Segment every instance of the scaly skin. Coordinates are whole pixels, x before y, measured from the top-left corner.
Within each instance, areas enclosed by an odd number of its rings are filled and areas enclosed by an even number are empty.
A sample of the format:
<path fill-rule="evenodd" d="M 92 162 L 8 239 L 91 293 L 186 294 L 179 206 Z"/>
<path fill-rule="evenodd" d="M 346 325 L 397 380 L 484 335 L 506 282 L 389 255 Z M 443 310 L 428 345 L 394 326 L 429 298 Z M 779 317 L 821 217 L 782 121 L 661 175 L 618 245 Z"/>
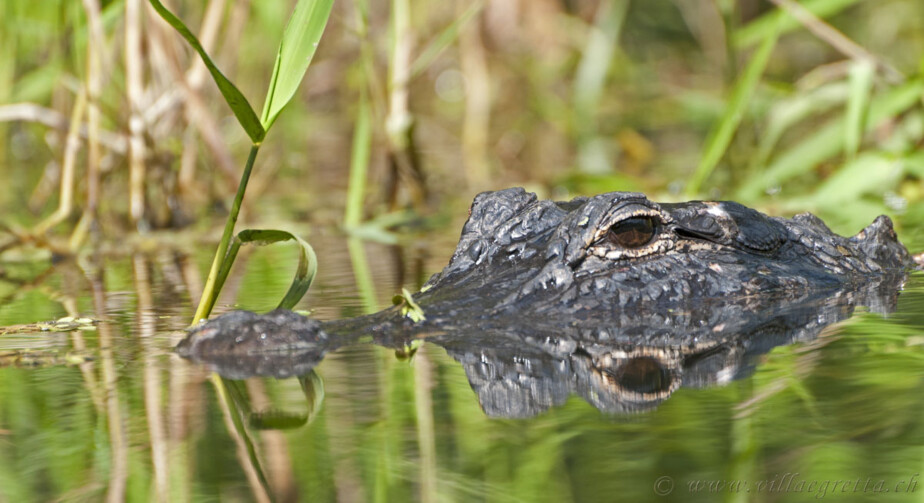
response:
<path fill-rule="evenodd" d="M 611 193 L 564 203 L 541 201 L 517 188 L 477 196 L 458 246 L 447 268 L 428 282 L 419 300 L 422 305 L 444 299 L 451 303 L 473 301 L 494 315 L 504 311 L 534 311 L 560 314 L 599 309 L 644 309 L 659 310 L 659 306 L 693 299 L 754 295 L 799 296 L 811 291 L 860 284 L 870 277 L 910 267 L 912 262 L 907 250 L 898 242 L 889 219 L 883 215 L 854 237 L 845 238 L 832 233 L 819 219 L 809 214 L 797 215 L 794 219 L 772 218 L 733 202 L 694 202 L 658 205 L 634 193 Z M 655 231 L 649 242 L 634 248 L 621 247 L 606 238 L 607 230 L 635 215 L 647 215 L 655 221 Z M 476 292 L 467 297 L 459 291 Z M 495 302 L 486 304 L 485 295 Z"/>

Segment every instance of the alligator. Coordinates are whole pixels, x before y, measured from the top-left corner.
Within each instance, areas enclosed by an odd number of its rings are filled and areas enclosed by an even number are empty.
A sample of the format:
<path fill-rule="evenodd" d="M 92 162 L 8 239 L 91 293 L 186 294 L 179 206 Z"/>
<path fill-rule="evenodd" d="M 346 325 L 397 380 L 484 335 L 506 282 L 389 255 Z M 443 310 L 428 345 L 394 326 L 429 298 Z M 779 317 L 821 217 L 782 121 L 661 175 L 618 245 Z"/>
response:
<path fill-rule="evenodd" d="M 329 351 L 366 339 L 393 348 L 407 347 L 420 338 L 440 345 L 463 364 L 486 412 L 509 416 L 532 415 L 576 392 L 606 411 L 638 410 L 659 403 L 683 383 L 693 386 L 746 374 L 753 356 L 780 344 L 813 338 L 824 326 L 849 316 L 856 306 L 867 305 L 874 311 L 888 312 L 915 262 L 895 234 L 889 217 L 881 216 L 853 237 L 837 236 L 818 218 L 806 212 L 790 219 L 771 217 L 734 202 L 653 203 L 640 193 L 615 192 L 563 202 L 542 200 L 518 187 L 477 195 L 450 263 L 402 305 L 362 317 L 322 322 L 283 310 L 260 315 L 244 311 L 230 312 L 193 328 L 176 349 L 181 355 L 211 365 L 226 377 L 241 378 L 251 375 L 291 376 L 309 372 Z"/>

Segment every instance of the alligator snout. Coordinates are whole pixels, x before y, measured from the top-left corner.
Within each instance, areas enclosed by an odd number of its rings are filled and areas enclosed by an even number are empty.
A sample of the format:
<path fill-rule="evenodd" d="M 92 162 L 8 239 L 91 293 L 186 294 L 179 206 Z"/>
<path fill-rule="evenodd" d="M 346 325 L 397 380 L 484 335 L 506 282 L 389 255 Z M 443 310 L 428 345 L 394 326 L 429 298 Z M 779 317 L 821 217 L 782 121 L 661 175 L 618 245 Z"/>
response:
<path fill-rule="evenodd" d="M 228 313 L 191 329 L 189 336 L 177 345 L 176 350 L 180 356 L 197 359 L 212 356 L 241 356 L 259 354 L 293 352 L 301 352 L 320 349 L 326 345 L 328 336 L 321 328 L 321 323 L 290 311 L 277 310 L 263 315 L 245 311 L 236 311 Z"/>

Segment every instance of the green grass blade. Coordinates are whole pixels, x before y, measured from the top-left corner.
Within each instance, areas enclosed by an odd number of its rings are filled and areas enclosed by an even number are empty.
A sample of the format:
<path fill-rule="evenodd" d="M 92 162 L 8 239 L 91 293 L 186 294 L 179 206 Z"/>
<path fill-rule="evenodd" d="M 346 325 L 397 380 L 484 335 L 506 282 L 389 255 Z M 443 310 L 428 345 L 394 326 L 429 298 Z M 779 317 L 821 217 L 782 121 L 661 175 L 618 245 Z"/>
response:
<path fill-rule="evenodd" d="M 809 172 L 818 164 L 838 154 L 843 149 L 845 121 L 840 117 L 834 119 L 807 138 L 784 152 L 763 172 L 753 177 L 737 191 L 736 198 L 745 201 L 755 199 L 770 187 L 784 182 L 793 177 Z M 900 86 L 894 87 L 884 94 L 873 99 L 870 104 L 865 130 L 869 131 L 877 126 L 884 120 L 902 113 L 910 107 L 920 102 L 924 87 L 924 80 L 912 80 Z"/>
<path fill-rule="evenodd" d="M 619 39 L 624 25 L 630 2 L 626 0 L 608 0 L 599 4 L 592 29 L 589 33 L 575 74 L 573 92 L 574 111 L 572 120 L 578 146 L 577 162 L 580 173 L 599 174 L 611 172 L 613 160 L 599 134 L 598 121 L 602 97 L 619 49 Z"/>
<path fill-rule="evenodd" d="M 277 116 L 295 94 L 316 51 L 317 46 L 325 28 L 333 5 L 333 0 L 300 0 L 297 4 L 283 35 L 278 51 L 261 118 L 262 126 L 267 130 L 271 127 Z"/>
<path fill-rule="evenodd" d="M 366 255 L 363 242 L 360 239 L 350 236 L 347 242 L 349 255 L 355 281 L 357 291 L 361 300 L 364 314 L 373 314 L 379 310 L 373 277 Z"/>
<path fill-rule="evenodd" d="M 575 73 L 574 86 L 574 99 L 578 129 L 595 119 L 595 114 L 600 107 L 600 99 L 604 92 L 608 74 L 613 61 L 613 56 L 618 49 L 619 39 L 628 9 L 628 1 L 623 0 L 618 2 L 610 1 L 600 4 L 594 25 L 589 28 L 588 40 L 584 47 L 582 56 Z"/>
<path fill-rule="evenodd" d="M 149 0 L 152 6 L 164 20 L 180 33 L 200 56 L 213 78 L 220 91 L 236 117 L 251 139 L 253 143 L 260 143 L 265 136 L 266 131 L 257 115 L 245 97 L 229 79 L 222 74 L 195 36 L 178 17 L 171 12 L 158 0 Z"/>
<path fill-rule="evenodd" d="M 845 157 L 852 159 L 858 151 L 865 129 L 865 121 L 872 88 L 875 65 L 869 61 L 856 61 L 851 66 L 849 74 L 849 92 L 845 117 L 846 125 L 845 130 L 844 149 Z"/>
<path fill-rule="evenodd" d="M 781 154 L 769 165 L 765 171 L 750 178 L 744 185 L 739 188 L 737 198 L 745 201 L 757 198 L 770 187 L 776 186 L 791 178 L 808 172 L 821 162 L 837 154 L 842 147 L 844 122 L 838 117 L 821 128 L 815 133 Z"/>
<path fill-rule="evenodd" d="M 228 215 L 219 245 L 216 251 L 201 298 L 192 322 L 194 324 L 208 317 L 216 301 L 228 270 L 223 271 L 225 276 L 221 277 L 223 268 L 230 268 L 233 258 L 228 262 L 235 225 L 239 215 L 244 196 L 260 145 L 255 142 L 252 146 Z"/>
<path fill-rule="evenodd" d="M 308 404 L 308 415 L 310 423 L 320 410 L 325 398 L 325 390 L 323 381 L 319 375 L 312 369 L 310 372 L 299 379 L 300 384 Z"/>
<path fill-rule="evenodd" d="M 735 47 L 741 48 L 753 45 L 767 37 L 768 33 L 779 30 L 780 35 L 803 27 L 796 19 L 779 9 L 775 9 L 758 18 L 735 32 L 732 40 Z M 820 18 L 824 18 L 838 13 L 862 0 L 805 0 L 800 2 L 800 5 Z"/>
<path fill-rule="evenodd" d="M 250 229 L 239 232 L 236 238 L 243 244 L 266 245 L 284 241 L 295 241 L 299 246 L 299 261 L 295 276 L 285 296 L 277 307 L 285 309 L 292 309 L 308 290 L 317 272 L 317 258 L 313 249 L 307 242 L 292 234 L 285 231 L 269 229 L 265 230 Z"/>
<path fill-rule="evenodd" d="M 221 262 L 220 267 L 217 273 L 215 284 L 208 299 L 208 303 L 205 307 L 205 318 L 211 312 L 218 297 L 228 276 L 239 251 L 241 245 L 241 241 L 235 237 L 231 240 L 226 252 Z"/>
<path fill-rule="evenodd" d="M 484 0 L 479 0 L 474 2 L 448 26 L 441 32 L 422 50 L 420 54 L 412 64 L 410 72 L 412 79 L 418 75 L 424 70 L 436 59 L 439 54 L 453 43 L 458 37 L 460 30 L 484 8 Z"/>
<path fill-rule="evenodd" d="M 865 153 L 860 155 L 853 161 L 848 163 L 824 181 L 812 195 L 812 203 L 817 207 L 827 207 L 832 208 L 858 200 L 865 194 L 880 194 L 894 187 L 904 173 L 904 164 L 901 159 L 881 153 Z"/>
<path fill-rule="evenodd" d="M 687 194 L 694 194 L 698 193 L 703 183 L 713 171 L 724 155 L 732 139 L 746 112 L 778 38 L 778 31 L 771 31 L 765 38 L 734 85 L 728 105 L 722 118 L 710 135 L 699 163 L 688 184 L 687 189 Z"/>
<path fill-rule="evenodd" d="M 212 373 L 211 378 L 220 402 L 231 420 L 240 443 L 239 447 L 244 447 L 250 465 L 257 477 L 264 497 L 268 499 L 272 491 L 256 449 L 255 444 L 243 421 L 243 416 L 251 411 L 251 405 L 244 389 L 243 382 L 223 378 L 216 373 Z"/>
<path fill-rule="evenodd" d="M 797 93 L 790 98 L 775 103 L 770 110 L 766 126 L 759 143 L 756 155 L 752 156 L 750 167 L 752 172 L 766 165 L 780 139 L 794 126 L 804 120 L 822 115 L 837 107 L 843 106 L 848 98 L 849 91 L 847 82 L 837 81 L 818 88 L 807 93 Z"/>
<path fill-rule="evenodd" d="M 370 157 L 372 135 L 371 120 L 371 112 L 367 93 L 364 88 L 361 92 L 352 145 L 346 209 L 344 219 L 344 228 L 356 228 L 361 223 L 367 173 Z"/>

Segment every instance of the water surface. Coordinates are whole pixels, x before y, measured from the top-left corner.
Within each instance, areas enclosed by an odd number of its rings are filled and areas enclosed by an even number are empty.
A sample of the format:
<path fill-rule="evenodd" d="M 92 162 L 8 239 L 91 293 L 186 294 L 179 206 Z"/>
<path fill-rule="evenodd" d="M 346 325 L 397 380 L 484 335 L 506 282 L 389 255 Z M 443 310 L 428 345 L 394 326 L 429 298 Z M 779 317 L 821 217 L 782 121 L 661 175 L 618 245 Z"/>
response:
<path fill-rule="evenodd" d="M 102 499 L 193 501 L 533 501 L 798 501 L 834 497 L 844 501 L 919 501 L 924 468 L 924 348 L 924 277 L 913 274 L 899 298 L 896 312 L 886 315 L 864 312 L 825 328 L 816 339 L 775 348 L 759 358 L 753 372 L 739 379 L 705 387 L 682 387 L 650 410 L 620 415 L 601 413 L 585 398 L 573 396 L 563 404 L 528 418 L 504 419 L 485 414 L 462 366 L 439 346 L 424 343 L 410 359 L 369 343 L 346 347 L 328 356 L 308 379 L 255 379 L 219 385 L 207 369 L 181 359 L 172 352 L 192 314 L 190 291 L 197 292 L 209 249 L 196 256 L 170 252 L 105 258 L 103 270 L 90 258 L 55 265 L 7 264 L 0 321 L 6 325 L 81 315 L 101 320 L 80 330 L 34 332 L 0 336 L 0 501 L 98 501 Z M 352 243 L 329 231 L 311 238 L 321 260 L 321 273 L 302 305 L 324 320 L 352 316 L 384 307 L 402 286 L 413 290 L 448 260 L 455 236 L 391 246 Z M 283 246 L 248 255 L 228 284 L 220 309 L 270 310 L 288 285 L 294 254 Z"/>

